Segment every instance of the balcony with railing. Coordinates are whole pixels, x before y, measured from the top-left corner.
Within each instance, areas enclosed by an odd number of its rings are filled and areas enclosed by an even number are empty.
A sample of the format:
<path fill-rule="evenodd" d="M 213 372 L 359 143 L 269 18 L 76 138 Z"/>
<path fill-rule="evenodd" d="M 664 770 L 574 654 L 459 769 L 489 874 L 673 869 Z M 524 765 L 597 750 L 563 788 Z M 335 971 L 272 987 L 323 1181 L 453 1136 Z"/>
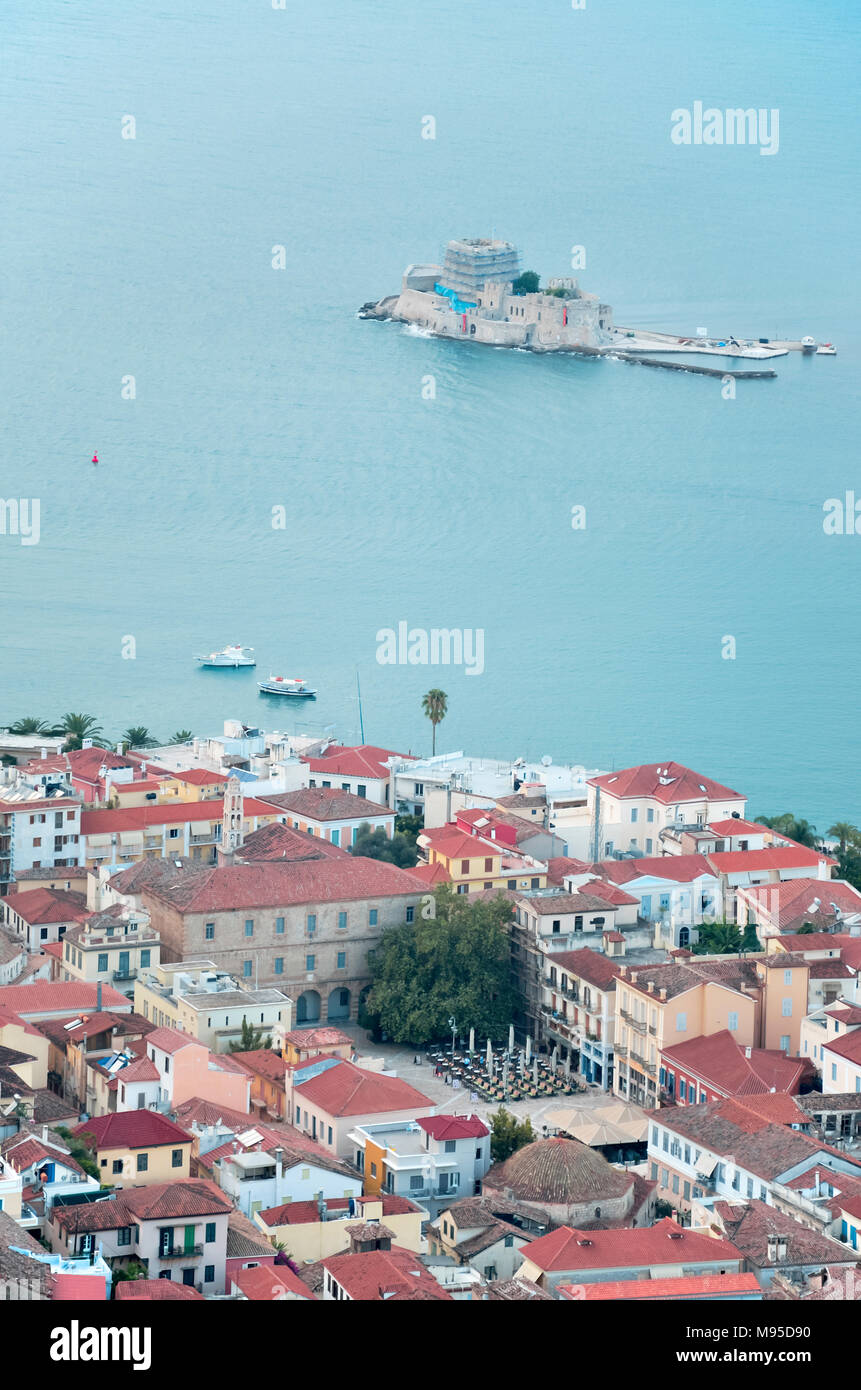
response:
<path fill-rule="evenodd" d="M 119 969 L 112 972 L 112 977 L 114 981 L 121 982 L 131 981 L 137 978 L 138 972 L 136 968 L 128 968 L 124 970 Z"/>
<path fill-rule="evenodd" d="M 158 1259 L 162 1261 L 170 1261 L 189 1258 L 195 1258 L 203 1255 L 204 1251 L 204 1244 L 194 1244 L 196 1245 L 180 1247 L 178 1246 L 167 1249 L 159 1249 Z"/>

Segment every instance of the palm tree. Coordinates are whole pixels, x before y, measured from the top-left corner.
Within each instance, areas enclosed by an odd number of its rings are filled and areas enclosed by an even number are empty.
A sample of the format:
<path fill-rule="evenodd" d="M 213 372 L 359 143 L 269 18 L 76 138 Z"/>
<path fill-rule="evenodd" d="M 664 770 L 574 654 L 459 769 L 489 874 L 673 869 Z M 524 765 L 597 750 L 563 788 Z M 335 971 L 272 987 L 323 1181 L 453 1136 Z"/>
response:
<path fill-rule="evenodd" d="M 147 748 L 157 746 L 157 740 L 150 735 L 150 731 L 144 726 L 132 726 L 120 737 L 125 751 L 129 748 Z"/>
<path fill-rule="evenodd" d="M 433 688 L 422 698 L 422 710 L 426 717 L 431 721 L 433 730 L 433 740 L 432 755 L 435 755 L 435 741 L 436 727 L 445 717 L 447 713 L 447 694 L 441 690 Z"/>
<path fill-rule="evenodd" d="M 24 717 L 19 719 L 10 727 L 9 732 L 18 735 L 51 735 L 51 727 L 38 717 Z"/>
<path fill-rule="evenodd" d="M 814 847 L 817 843 L 816 828 L 804 818 L 797 818 L 791 813 L 784 813 L 774 817 L 762 816 L 755 817 L 757 822 L 763 824 L 777 833 L 806 847 Z"/>
<path fill-rule="evenodd" d="M 845 822 L 837 822 L 827 831 L 828 835 L 838 840 L 840 854 L 845 854 L 847 845 L 857 845 L 861 839 L 861 832 L 852 824 Z"/>
<path fill-rule="evenodd" d="M 184 729 L 174 732 L 167 741 L 171 744 L 177 744 L 191 742 L 194 736 L 191 730 Z"/>
<path fill-rule="evenodd" d="M 58 728 L 58 733 L 65 736 L 64 750 L 80 749 L 85 738 L 91 740 L 94 746 L 104 746 L 103 731 L 97 724 L 95 716 L 79 713 L 69 713 L 64 715 Z"/>

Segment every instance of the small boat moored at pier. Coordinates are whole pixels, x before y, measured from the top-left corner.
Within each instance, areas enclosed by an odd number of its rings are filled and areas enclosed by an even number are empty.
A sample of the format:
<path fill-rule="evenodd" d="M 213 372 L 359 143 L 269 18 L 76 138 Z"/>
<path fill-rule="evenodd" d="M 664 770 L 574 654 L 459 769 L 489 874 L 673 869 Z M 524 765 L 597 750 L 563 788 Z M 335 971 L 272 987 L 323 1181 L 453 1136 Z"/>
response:
<path fill-rule="evenodd" d="M 801 343 L 802 353 L 809 354 L 814 352 L 816 348 L 816 340 L 811 336 L 806 336 L 801 339 Z"/>
<path fill-rule="evenodd" d="M 314 698 L 317 693 L 316 689 L 311 689 L 303 678 L 291 678 L 271 675 L 268 681 L 258 683 L 258 687 L 261 693 L 295 697 L 300 698 Z"/>
<path fill-rule="evenodd" d="M 830 342 L 817 347 L 816 351 L 816 355 L 836 355 L 837 351 L 835 347 Z"/>
<path fill-rule="evenodd" d="M 257 664 L 253 654 L 253 648 L 236 645 L 229 645 L 220 651 L 211 653 L 207 655 L 200 655 L 195 658 L 202 666 L 210 668 L 224 668 L 253 667 Z"/>

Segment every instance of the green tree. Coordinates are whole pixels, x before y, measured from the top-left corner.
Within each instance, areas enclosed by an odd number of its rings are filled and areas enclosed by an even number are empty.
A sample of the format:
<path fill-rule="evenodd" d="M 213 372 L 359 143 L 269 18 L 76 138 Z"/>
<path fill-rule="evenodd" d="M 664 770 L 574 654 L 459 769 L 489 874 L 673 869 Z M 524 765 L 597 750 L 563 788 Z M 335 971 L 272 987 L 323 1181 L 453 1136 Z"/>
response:
<path fill-rule="evenodd" d="M 519 1149 L 535 1141 L 535 1136 L 529 1116 L 521 1122 L 502 1106 L 490 1116 L 491 1128 L 491 1156 L 494 1162 L 503 1162 Z"/>
<path fill-rule="evenodd" d="M 838 864 L 837 877 L 844 880 L 857 889 L 861 890 L 861 849 L 852 845 L 847 845 L 846 850 L 837 854 Z"/>
<path fill-rule="evenodd" d="M 124 751 L 130 748 L 141 749 L 157 746 L 157 740 L 151 736 L 150 731 L 144 726 L 132 726 L 124 732 L 120 740 L 123 746 Z"/>
<path fill-rule="evenodd" d="M 433 688 L 422 698 L 422 707 L 424 715 L 432 722 L 433 734 L 432 754 L 435 755 L 435 741 L 436 727 L 447 715 L 447 694 L 441 690 Z"/>
<path fill-rule="evenodd" d="M 861 844 L 861 832 L 852 824 L 845 822 L 837 822 L 826 832 L 829 836 L 838 839 L 839 854 L 845 854 L 848 847 L 858 848 Z"/>
<path fill-rule="evenodd" d="M 389 837 L 383 828 L 372 829 L 368 823 L 364 823 L 358 827 L 355 843 L 349 847 L 349 852 L 359 857 L 366 857 L 394 864 L 402 868 L 410 868 L 415 866 L 418 856 L 415 836 L 396 833 L 393 837 Z"/>
<path fill-rule="evenodd" d="M 395 821 L 395 831 L 416 837 L 422 832 L 424 823 L 422 815 L 397 815 Z"/>
<path fill-rule="evenodd" d="M 507 929 L 513 911 L 510 902 L 500 894 L 497 898 L 470 903 L 465 895 L 455 895 L 448 884 L 442 885 L 421 910 L 417 921 L 385 930 L 372 962 L 372 982 L 363 1011 L 369 1026 L 383 1032 L 398 1044 L 421 1045 L 450 1035 L 449 1017 L 454 1016 L 464 1031 L 473 1026 L 478 1037 L 499 1041 L 506 1037 L 516 1003 L 510 976 L 510 950 Z"/>
<path fill-rule="evenodd" d="M 20 717 L 9 729 L 9 733 L 17 735 L 51 735 L 51 726 L 38 717 Z"/>
<path fill-rule="evenodd" d="M 698 928 L 699 938 L 697 945 L 693 949 L 695 954 L 706 954 L 710 955 L 738 953 L 743 947 L 742 935 L 736 924 L 723 921 L 710 923 L 702 922 Z"/>
<path fill-rule="evenodd" d="M 752 922 L 748 922 L 745 926 L 742 934 L 741 947 L 742 951 L 747 952 L 757 952 L 762 950 L 762 946 L 759 940 L 755 926 Z"/>
<path fill-rule="evenodd" d="M 91 1176 L 101 1181 L 101 1176 L 98 1165 L 93 1156 L 96 1141 L 92 1135 L 86 1134 L 75 1136 L 65 1127 L 57 1127 L 56 1132 L 84 1171 Z"/>
<path fill-rule="evenodd" d="M 95 746 L 104 746 L 103 733 L 94 716 L 81 713 L 68 713 L 63 716 L 58 729 L 59 734 L 65 735 L 64 750 L 81 749 L 84 738 L 91 739 Z"/>
<path fill-rule="evenodd" d="M 796 817 L 791 813 L 784 813 L 777 816 L 768 817 L 763 815 L 756 817 L 756 822 L 764 825 L 778 833 L 806 847 L 815 847 L 817 843 L 816 828 L 805 819 Z"/>
<path fill-rule="evenodd" d="M 258 1030 L 243 1016 L 241 1027 L 241 1033 L 240 1040 L 229 1043 L 229 1051 L 236 1052 L 253 1051 L 271 1047 L 271 1037 L 264 1037 L 263 1030 Z"/>
<path fill-rule="evenodd" d="M 517 295 L 522 295 L 537 292 L 540 284 L 540 276 L 538 272 L 528 270 L 523 272 L 513 281 L 512 288 L 512 292 Z"/>
<path fill-rule="evenodd" d="M 797 930 L 796 934 L 814 934 L 819 932 L 820 928 L 809 922 L 805 921 Z"/>
<path fill-rule="evenodd" d="M 183 729 L 173 733 L 167 741 L 171 744 L 178 744 L 190 742 L 194 736 L 191 730 Z"/>
<path fill-rule="evenodd" d="M 137 1260 L 130 1260 L 126 1266 L 115 1268 L 112 1273 L 112 1287 L 111 1294 L 112 1298 L 116 1298 L 116 1285 L 122 1282 L 139 1280 L 147 1277 L 147 1268 Z"/>

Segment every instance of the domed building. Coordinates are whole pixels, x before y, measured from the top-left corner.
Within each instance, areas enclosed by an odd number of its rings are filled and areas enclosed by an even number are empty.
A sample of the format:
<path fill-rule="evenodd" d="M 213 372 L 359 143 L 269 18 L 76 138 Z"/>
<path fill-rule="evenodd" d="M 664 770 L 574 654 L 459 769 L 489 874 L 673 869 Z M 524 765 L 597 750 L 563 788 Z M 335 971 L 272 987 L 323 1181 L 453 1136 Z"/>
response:
<path fill-rule="evenodd" d="M 494 1165 L 482 1180 L 482 1196 L 516 1202 L 547 1224 L 583 1227 L 592 1223 L 642 1225 L 650 1221 L 655 1185 L 613 1166 L 599 1153 L 576 1140 L 559 1136 L 534 1141 L 515 1152 L 505 1162 Z"/>

